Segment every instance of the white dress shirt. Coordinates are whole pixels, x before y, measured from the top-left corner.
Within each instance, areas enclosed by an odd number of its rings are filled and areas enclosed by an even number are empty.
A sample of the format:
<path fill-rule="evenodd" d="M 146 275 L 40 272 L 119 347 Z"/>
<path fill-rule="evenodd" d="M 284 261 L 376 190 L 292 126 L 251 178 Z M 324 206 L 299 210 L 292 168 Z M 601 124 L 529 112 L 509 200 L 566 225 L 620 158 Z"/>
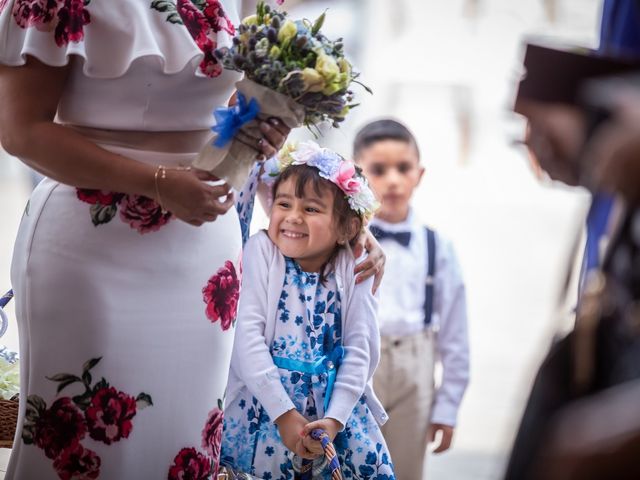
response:
<path fill-rule="evenodd" d="M 431 422 L 454 426 L 456 422 L 457 412 L 469 380 L 469 354 L 465 286 L 452 243 L 436 232 L 436 251 L 433 312 L 431 326 L 436 333 L 436 352 L 443 369 L 442 381 L 436 392 Z M 374 217 L 371 224 L 389 232 L 411 232 L 411 240 L 407 248 L 392 239 L 382 239 L 380 243 L 386 255 L 385 273 L 380 288 L 380 299 L 378 312 L 381 334 L 385 336 L 403 336 L 417 334 L 425 328 L 424 316 L 425 286 L 427 271 L 427 244 L 425 228 L 415 218 L 411 209 L 406 220 L 398 223 L 389 223 Z"/>

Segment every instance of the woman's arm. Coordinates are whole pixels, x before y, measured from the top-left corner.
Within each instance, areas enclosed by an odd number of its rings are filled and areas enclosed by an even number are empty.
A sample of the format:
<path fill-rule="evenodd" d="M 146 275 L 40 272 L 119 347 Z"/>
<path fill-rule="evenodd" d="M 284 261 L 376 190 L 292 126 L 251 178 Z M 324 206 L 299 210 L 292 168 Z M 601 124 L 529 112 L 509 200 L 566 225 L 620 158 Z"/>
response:
<path fill-rule="evenodd" d="M 68 75 L 70 67 L 50 67 L 30 56 L 26 65 L 21 67 L 0 67 L 0 123 L 0 141 L 7 152 L 18 157 L 34 169 L 62 183 L 70 185 L 128 193 L 142 194 L 150 197 L 154 195 L 153 175 L 155 170 L 153 166 L 134 161 L 101 149 L 72 130 L 53 122 Z"/>
<path fill-rule="evenodd" d="M 0 67 L 0 142 L 6 151 L 18 157 L 32 168 L 53 179 L 72 186 L 144 195 L 157 200 L 154 181 L 156 167 L 115 154 L 99 147 L 72 130 L 54 122 L 57 107 L 66 83 L 70 67 L 51 67 L 29 56 L 26 65 L 19 67 Z M 162 204 L 179 218 L 195 225 L 214 220 L 218 214 L 226 212 L 234 203 L 230 195 L 224 203 L 218 200 L 229 192 L 227 186 L 210 186 L 202 180 L 212 180 L 209 174 L 202 172 L 167 170 L 167 178 L 160 180 Z"/>
<path fill-rule="evenodd" d="M 357 283 L 361 283 L 374 276 L 371 293 L 375 294 L 381 282 L 384 272 L 384 266 L 386 261 L 386 257 L 380 245 L 367 228 L 358 236 L 356 244 L 354 248 L 354 257 L 359 258 L 365 250 L 369 253 L 366 259 L 357 264 L 355 270 Z"/>

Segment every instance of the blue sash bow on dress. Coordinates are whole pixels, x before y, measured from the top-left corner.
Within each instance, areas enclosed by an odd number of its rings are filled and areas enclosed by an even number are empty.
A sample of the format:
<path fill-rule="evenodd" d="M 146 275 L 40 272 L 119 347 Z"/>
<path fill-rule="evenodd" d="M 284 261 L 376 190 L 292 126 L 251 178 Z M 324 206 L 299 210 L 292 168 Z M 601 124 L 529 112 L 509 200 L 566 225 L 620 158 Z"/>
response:
<path fill-rule="evenodd" d="M 336 378 L 338 369 L 346 352 L 342 346 L 336 346 L 329 355 L 324 355 L 320 357 L 314 362 L 308 362 L 282 357 L 273 357 L 274 364 L 279 368 L 292 371 L 314 375 L 327 374 L 327 389 L 325 393 L 324 404 L 324 411 L 327 412 Z"/>

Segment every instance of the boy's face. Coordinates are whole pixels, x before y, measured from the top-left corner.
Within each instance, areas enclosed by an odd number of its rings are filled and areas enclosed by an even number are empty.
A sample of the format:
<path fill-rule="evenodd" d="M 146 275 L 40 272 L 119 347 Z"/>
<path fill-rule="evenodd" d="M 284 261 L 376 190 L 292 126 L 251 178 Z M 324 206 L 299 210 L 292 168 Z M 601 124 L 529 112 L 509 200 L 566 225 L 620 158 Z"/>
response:
<path fill-rule="evenodd" d="M 400 140 L 389 139 L 376 142 L 360 151 L 356 160 L 363 170 L 381 204 L 376 216 L 383 220 L 393 223 L 401 222 L 407 218 L 412 193 L 419 184 L 425 169 L 420 166 L 417 150 L 413 144 Z"/>

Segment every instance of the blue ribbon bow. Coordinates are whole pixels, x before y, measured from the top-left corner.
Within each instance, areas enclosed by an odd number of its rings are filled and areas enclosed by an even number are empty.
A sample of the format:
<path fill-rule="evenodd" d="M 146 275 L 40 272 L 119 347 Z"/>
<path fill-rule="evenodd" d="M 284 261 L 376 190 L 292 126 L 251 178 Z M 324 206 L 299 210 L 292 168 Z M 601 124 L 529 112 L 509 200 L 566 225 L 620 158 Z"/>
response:
<path fill-rule="evenodd" d="M 217 133 L 217 137 L 213 145 L 219 148 L 224 147 L 238 132 L 245 124 L 256 118 L 260 110 L 258 103 L 254 97 L 248 103 L 246 98 L 242 93 L 238 92 L 237 97 L 237 103 L 229 107 L 218 107 L 213 113 L 216 121 L 216 125 L 212 127 L 212 131 Z"/>
<path fill-rule="evenodd" d="M 345 349 L 341 346 L 336 346 L 330 354 L 319 357 L 315 362 L 307 362 L 281 357 L 273 357 L 274 364 L 278 367 L 286 370 L 299 372 L 314 375 L 327 374 L 327 389 L 325 393 L 324 404 L 324 411 L 327 411 L 336 379 L 338 368 L 342 362 L 345 354 Z"/>

